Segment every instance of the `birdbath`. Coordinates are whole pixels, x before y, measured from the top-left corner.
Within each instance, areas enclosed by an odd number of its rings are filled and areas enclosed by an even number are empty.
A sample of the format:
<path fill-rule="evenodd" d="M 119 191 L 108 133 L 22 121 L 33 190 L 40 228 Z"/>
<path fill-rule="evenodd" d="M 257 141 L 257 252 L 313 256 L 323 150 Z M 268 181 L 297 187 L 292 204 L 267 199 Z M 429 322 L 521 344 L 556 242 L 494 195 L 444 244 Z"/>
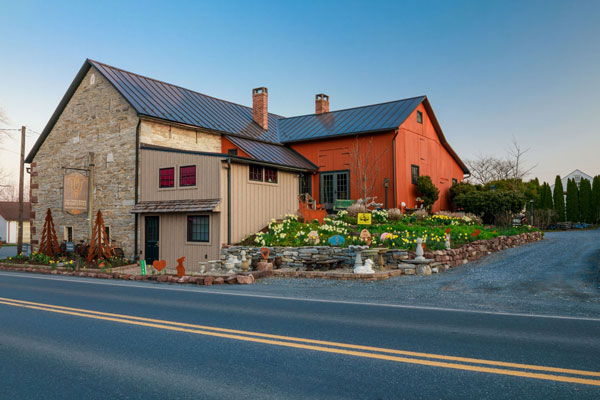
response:
<path fill-rule="evenodd" d="M 372 260 L 374 265 L 376 262 L 375 257 L 378 253 L 379 249 L 375 248 L 368 248 L 362 252 L 363 256 Z"/>
<path fill-rule="evenodd" d="M 378 269 L 383 271 L 385 262 L 384 259 L 384 254 L 389 250 L 386 248 L 376 248 L 376 249 L 378 252 Z"/>
<path fill-rule="evenodd" d="M 348 248 L 353 251 L 354 251 L 356 255 L 354 267 L 359 267 L 363 265 L 361 254 L 364 250 L 368 249 L 368 246 L 364 245 L 352 245 L 348 246 Z"/>

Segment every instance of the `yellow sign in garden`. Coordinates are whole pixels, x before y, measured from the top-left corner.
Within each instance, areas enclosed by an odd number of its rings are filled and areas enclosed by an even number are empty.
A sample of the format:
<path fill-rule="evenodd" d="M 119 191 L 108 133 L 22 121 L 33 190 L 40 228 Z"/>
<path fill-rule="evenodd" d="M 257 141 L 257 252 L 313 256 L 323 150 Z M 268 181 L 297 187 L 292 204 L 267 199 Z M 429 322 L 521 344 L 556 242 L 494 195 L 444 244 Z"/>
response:
<path fill-rule="evenodd" d="M 371 225 L 371 221 L 372 215 L 371 213 L 359 213 L 358 216 L 357 220 L 357 224 L 362 225 Z"/>

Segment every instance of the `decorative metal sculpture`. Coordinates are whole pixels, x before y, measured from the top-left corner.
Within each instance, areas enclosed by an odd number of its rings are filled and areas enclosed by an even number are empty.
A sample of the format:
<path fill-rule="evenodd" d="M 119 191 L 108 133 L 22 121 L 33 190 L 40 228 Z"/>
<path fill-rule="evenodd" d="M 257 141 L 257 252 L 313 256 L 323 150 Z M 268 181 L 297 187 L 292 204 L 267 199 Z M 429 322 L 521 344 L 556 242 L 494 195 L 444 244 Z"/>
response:
<path fill-rule="evenodd" d="M 180 257 L 182 258 L 177 259 L 178 264 L 176 268 L 177 274 L 177 276 L 181 278 L 181 277 L 185 276 L 185 268 L 183 265 L 183 261 L 185 261 L 185 257 Z"/>
<path fill-rule="evenodd" d="M 164 260 L 154 260 L 152 265 L 156 270 L 160 272 L 161 271 L 166 267 L 166 261 Z"/>
<path fill-rule="evenodd" d="M 92 233 L 92 239 L 90 247 L 88 252 L 87 261 L 89 263 L 96 259 L 107 259 L 111 258 L 112 250 L 109 243 L 107 234 L 105 228 L 103 219 L 102 214 L 100 210 L 98 210 L 94 226 Z"/>
<path fill-rule="evenodd" d="M 269 256 L 270 252 L 269 248 L 268 247 L 264 247 L 260 249 L 260 253 L 264 260 L 267 260 Z"/>
<path fill-rule="evenodd" d="M 47 211 L 43 229 L 42 234 L 39 252 L 44 254 L 50 257 L 54 257 L 55 255 L 59 254 L 60 251 L 56 235 L 52 216 L 50 208 L 48 208 Z"/>
<path fill-rule="evenodd" d="M 319 224 L 322 224 L 326 215 L 327 215 L 327 211 L 322 209 L 321 210 L 322 206 L 318 204 L 312 199 L 310 195 L 307 194 L 303 195 L 298 195 L 299 205 L 299 212 L 302 216 L 305 223 L 309 223 L 314 220 L 318 220 Z"/>

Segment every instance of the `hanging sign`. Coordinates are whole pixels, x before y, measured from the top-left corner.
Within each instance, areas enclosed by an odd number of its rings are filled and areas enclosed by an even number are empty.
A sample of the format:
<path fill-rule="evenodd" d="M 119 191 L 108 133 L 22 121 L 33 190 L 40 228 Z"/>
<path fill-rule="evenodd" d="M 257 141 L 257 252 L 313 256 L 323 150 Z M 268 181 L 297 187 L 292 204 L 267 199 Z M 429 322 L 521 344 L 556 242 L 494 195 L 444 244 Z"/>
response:
<path fill-rule="evenodd" d="M 359 213 L 358 216 L 357 220 L 357 224 L 362 225 L 371 225 L 371 217 L 372 217 L 371 213 Z"/>
<path fill-rule="evenodd" d="M 63 210 L 72 215 L 78 215 L 87 212 L 88 202 L 88 177 L 78 172 L 74 172 L 64 175 L 63 190 Z"/>

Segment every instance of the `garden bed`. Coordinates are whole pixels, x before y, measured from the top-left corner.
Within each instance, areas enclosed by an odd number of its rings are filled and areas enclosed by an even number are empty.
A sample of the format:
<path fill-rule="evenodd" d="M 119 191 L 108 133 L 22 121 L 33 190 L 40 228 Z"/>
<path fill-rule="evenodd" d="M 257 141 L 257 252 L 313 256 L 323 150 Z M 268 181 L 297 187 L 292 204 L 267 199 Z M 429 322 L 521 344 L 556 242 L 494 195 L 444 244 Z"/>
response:
<path fill-rule="evenodd" d="M 73 270 L 72 268 L 54 267 L 42 264 L 22 264 L 0 262 L 0 270 L 36 273 L 50 275 L 54 275 L 71 276 L 104 279 L 147 281 L 153 281 L 167 283 L 188 284 L 205 285 L 209 286 L 215 284 L 251 284 L 257 279 L 273 276 L 273 271 L 255 271 L 246 273 L 234 274 L 207 275 L 187 276 L 179 277 L 175 275 L 159 274 L 141 275 L 140 267 L 136 264 L 132 264 L 107 270 L 97 269 L 89 269 Z"/>

